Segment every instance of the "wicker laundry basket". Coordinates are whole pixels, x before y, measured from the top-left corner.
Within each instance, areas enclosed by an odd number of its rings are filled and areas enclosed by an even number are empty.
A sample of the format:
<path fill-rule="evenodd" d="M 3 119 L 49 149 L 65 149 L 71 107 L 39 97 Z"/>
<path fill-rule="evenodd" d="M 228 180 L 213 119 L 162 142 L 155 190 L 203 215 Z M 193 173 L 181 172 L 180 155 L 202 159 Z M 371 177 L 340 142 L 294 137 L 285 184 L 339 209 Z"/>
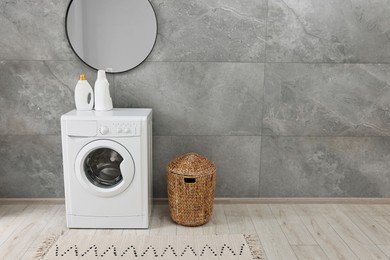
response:
<path fill-rule="evenodd" d="M 171 218 L 176 223 L 187 226 L 198 226 L 207 223 L 212 214 L 216 181 L 216 168 L 213 162 L 202 156 L 194 153 L 188 153 L 190 154 L 185 154 L 171 161 L 167 166 L 167 175 L 168 195 Z"/>

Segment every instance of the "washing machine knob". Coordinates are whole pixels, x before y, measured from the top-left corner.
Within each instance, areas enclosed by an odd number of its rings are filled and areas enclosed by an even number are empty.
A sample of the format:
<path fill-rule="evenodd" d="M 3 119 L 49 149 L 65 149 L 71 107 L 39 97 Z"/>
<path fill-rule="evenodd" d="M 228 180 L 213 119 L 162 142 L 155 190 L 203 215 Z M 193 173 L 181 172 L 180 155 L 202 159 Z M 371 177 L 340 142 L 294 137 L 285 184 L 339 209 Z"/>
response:
<path fill-rule="evenodd" d="M 109 132 L 109 128 L 106 126 L 102 126 L 102 128 L 101 126 L 99 130 L 102 135 L 104 135 L 108 133 Z"/>

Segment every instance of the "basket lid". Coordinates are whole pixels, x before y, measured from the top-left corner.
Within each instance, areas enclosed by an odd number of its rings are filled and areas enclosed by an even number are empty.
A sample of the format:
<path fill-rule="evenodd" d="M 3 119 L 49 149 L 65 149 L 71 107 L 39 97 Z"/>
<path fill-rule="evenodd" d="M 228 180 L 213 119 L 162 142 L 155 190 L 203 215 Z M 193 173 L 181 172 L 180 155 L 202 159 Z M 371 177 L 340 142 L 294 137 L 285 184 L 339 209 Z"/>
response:
<path fill-rule="evenodd" d="M 187 153 L 171 161 L 167 166 L 168 171 L 176 174 L 190 176 L 199 176 L 208 175 L 212 174 L 216 172 L 216 168 L 213 162 L 205 157 L 195 153 Z"/>

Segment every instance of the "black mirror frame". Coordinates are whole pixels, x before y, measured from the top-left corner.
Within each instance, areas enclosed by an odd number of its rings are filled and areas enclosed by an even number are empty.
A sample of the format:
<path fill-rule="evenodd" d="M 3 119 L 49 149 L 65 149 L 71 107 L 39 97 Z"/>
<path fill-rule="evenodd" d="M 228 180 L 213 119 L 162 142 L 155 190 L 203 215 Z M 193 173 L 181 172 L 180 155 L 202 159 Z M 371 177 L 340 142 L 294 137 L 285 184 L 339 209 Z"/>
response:
<path fill-rule="evenodd" d="M 156 36 L 152 47 L 145 59 L 135 66 L 129 69 L 121 71 L 115 72 L 106 71 L 106 73 L 113 74 L 117 74 L 124 73 L 136 68 L 142 64 L 150 55 L 154 48 L 157 40 L 158 32 L 158 22 L 155 10 L 154 10 L 153 6 L 149 0 L 145 0 L 143 1 L 148 1 L 153 11 L 156 21 Z M 67 40 L 73 52 L 78 58 L 80 60 L 86 65 L 91 68 L 97 71 L 98 69 L 92 66 L 82 59 L 77 53 L 73 47 L 73 46 L 69 38 L 67 24 L 69 10 L 74 0 L 70 0 L 70 1 L 67 8 L 65 18 L 65 32 Z"/>

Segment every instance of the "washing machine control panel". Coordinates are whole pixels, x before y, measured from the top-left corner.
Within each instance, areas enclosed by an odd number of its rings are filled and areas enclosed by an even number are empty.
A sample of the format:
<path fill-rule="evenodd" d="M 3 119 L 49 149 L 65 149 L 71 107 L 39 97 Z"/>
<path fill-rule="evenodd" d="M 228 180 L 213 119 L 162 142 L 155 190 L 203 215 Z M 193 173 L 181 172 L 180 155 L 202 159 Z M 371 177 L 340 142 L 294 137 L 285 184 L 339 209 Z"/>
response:
<path fill-rule="evenodd" d="M 140 122 L 132 121 L 99 121 L 98 124 L 98 136 L 140 136 L 141 125 Z"/>

